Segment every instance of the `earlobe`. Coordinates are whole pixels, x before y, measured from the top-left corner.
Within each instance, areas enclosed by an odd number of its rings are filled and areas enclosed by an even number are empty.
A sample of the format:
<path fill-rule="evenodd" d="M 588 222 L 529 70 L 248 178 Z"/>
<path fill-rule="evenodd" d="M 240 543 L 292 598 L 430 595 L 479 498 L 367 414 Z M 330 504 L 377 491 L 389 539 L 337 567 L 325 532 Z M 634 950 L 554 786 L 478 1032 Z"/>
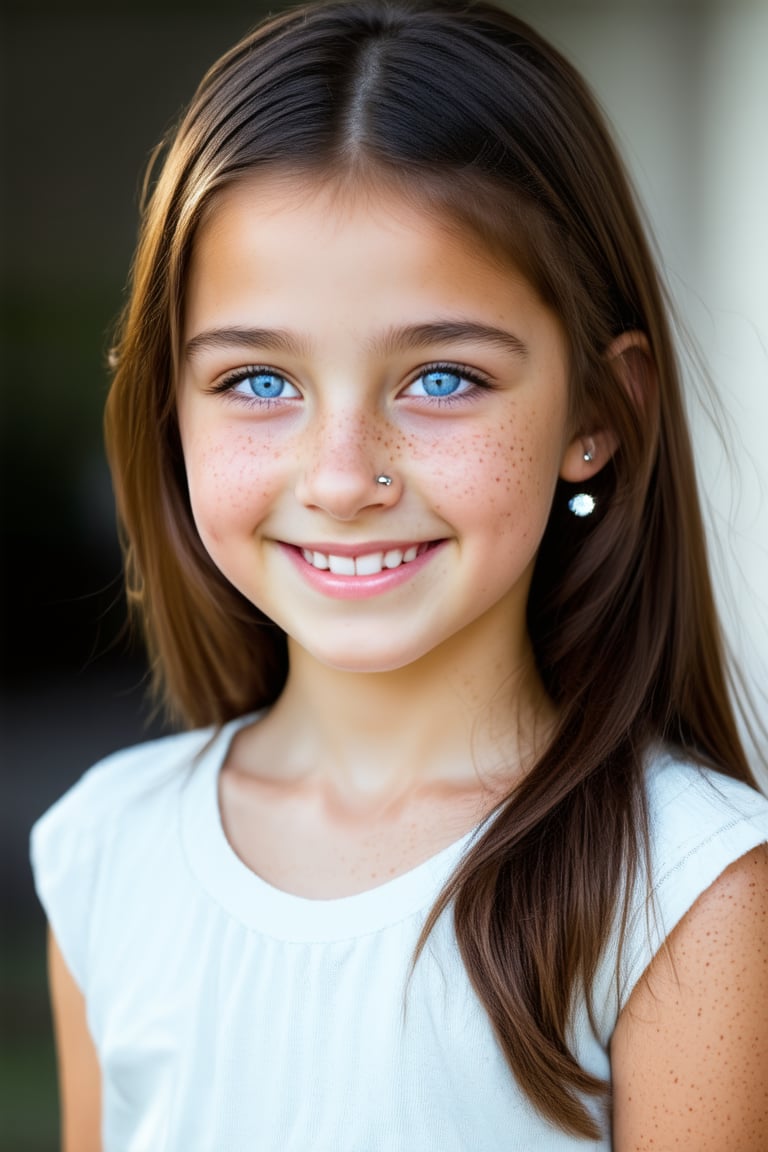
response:
<path fill-rule="evenodd" d="M 656 377 L 650 345 L 645 334 L 640 331 L 630 331 L 622 334 L 613 341 L 606 350 L 605 357 L 618 381 L 624 388 L 638 412 L 643 413 L 654 407 L 656 395 Z M 584 483 L 596 475 L 610 460 L 619 446 L 618 436 L 610 428 L 595 428 L 581 431 L 566 447 L 560 469 L 560 478 L 570 483 Z"/>
<path fill-rule="evenodd" d="M 610 459 L 618 446 L 618 440 L 614 433 L 609 430 L 597 430 L 576 436 L 568 445 L 563 456 L 560 469 L 560 478 L 570 483 L 582 483 L 590 479 L 598 473 Z"/>

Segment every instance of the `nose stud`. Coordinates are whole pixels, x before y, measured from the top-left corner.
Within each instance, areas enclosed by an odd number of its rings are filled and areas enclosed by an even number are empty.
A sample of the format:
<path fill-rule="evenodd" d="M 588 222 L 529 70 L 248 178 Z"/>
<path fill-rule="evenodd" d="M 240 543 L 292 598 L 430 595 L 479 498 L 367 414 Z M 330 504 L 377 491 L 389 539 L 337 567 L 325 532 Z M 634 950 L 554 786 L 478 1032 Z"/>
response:
<path fill-rule="evenodd" d="M 392 477 L 382 474 L 377 475 L 375 479 L 377 484 L 388 487 L 392 485 L 393 482 Z"/>

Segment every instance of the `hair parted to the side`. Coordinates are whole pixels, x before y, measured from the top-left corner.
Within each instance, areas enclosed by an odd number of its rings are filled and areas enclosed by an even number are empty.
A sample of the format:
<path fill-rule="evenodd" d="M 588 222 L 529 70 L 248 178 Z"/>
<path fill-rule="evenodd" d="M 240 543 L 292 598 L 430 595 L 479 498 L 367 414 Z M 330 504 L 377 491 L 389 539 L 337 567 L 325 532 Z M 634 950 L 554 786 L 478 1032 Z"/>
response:
<path fill-rule="evenodd" d="M 462 957 L 517 1080 L 537 1107 L 561 1127 L 587 1137 L 598 1132 L 588 1100 L 606 1087 L 579 1067 L 567 1044 L 574 998 L 587 995 L 612 917 L 622 917 L 627 890 L 647 847 L 641 766 L 650 743 L 664 741 L 743 780 L 752 780 L 732 715 L 679 381 L 664 297 L 623 169 L 594 100 L 575 70 L 525 23 L 487 4 L 446 0 L 343 0 L 309 5 L 271 19 L 221 59 L 207 74 L 176 134 L 145 211 L 131 294 L 114 354 L 115 373 L 106 413 L 107 441 L 125 544 L 129 600 L 144 626 L 158 689 L 172 710 L 191 724 L 218 723 L 274 701 L 286 680 L 286 644 L 280 631 L 227 583 L 208 558 L 192 522 L 175 413 L 175 384 L 185 277 L 197 226 L 225 186 L 263 170 L 314 179 L 385 182 L 466 227 L 515 261 L 563 323 L 569 342 L 573 417 L 614 430 L 620 448 L 600 476 L 599 510 L 587 525 L 567 516 L 565 492 L 558 492 L 534 574 L 528 621 L 541 676 L 561 715 L 554 740 L 484 833 L 444 892 L 425 928 L 419 948 L 451 900 Z M 650 354 L 636 348 L 612 363 L 606 352 L 622 332 L 643 332 Z"/>

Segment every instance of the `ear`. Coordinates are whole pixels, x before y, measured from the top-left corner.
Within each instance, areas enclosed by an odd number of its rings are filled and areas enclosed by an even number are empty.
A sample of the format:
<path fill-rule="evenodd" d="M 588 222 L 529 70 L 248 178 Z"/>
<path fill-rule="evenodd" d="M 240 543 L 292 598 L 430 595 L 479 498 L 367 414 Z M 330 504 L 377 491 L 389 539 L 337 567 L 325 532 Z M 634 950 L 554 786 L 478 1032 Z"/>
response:
<path fill-rule="evenodd" d="M 641 413 L 649 410 L 655 402 L 656 386 L 656 373 L 653 366 L 653 359 L 647 337 L 641 331 L 629 331 L 616 338 L 606 350 L 605 357 L 618 381 L 624 388 L 636 409 Z M 589 480 L 599 472 L 613 456 L 620 442 L 613 429 L 596 426 L 583 428 L 566 446 L 561 463 L 560 478 L 571 483 L 582 483 Z"/>

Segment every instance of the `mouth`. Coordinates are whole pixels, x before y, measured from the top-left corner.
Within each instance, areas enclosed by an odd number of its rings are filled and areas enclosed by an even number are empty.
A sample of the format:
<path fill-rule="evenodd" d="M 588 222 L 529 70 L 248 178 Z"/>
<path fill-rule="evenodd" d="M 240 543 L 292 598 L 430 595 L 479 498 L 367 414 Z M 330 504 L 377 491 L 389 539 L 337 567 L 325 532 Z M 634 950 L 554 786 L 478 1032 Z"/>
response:
<path fill-rule="evenodd" d="M 393 570 L 413 562 L 431 547 L 430 542 L 407 545 L 407 547 L 361 553 L 357 555 L 341 555 L 303 548 L 299 549 L 303 559 L 317 571 L 329 571 L 332 575 L 347 576 L 375 576 L 386 570 Z"/>

